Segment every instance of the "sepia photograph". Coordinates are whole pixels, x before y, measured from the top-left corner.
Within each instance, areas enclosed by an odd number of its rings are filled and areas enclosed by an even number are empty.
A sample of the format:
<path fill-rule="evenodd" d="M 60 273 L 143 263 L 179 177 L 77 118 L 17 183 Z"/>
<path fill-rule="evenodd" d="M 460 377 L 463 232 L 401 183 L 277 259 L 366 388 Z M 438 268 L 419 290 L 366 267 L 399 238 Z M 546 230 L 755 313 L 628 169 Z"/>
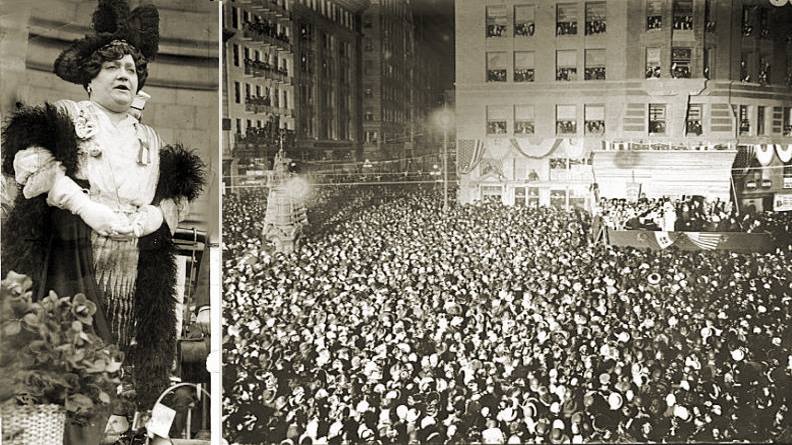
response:
<path fill-rule="evenodd" d="M 0 320 L 0 444 L 217 445 L 624 443 L 792 443 L 792 0 L 215 0 L 0 0 L 1 245 Z"/>
<path fill-rule="evenodd" d="M 0 322 L 0 443 L 12 445 L 210 444 L 210 379 L 206 364 L 210 348 L 210 251 L 219 251 L 220 174 L 219 141 L 219 10 L 216 3 L 181 0 L 39 0 L 35 1 L 1 0 L 0 7 L 0 116 L 2 120 L 2 276 Z"/>
<path fill-rule="evenodd" d="M 792 4 L 786 0 L 240 0 L 225 3 L 223 25 L 223 437 L 232 444 L 324 444 L 689 443 L 792 443 L 792 248 Z"/>

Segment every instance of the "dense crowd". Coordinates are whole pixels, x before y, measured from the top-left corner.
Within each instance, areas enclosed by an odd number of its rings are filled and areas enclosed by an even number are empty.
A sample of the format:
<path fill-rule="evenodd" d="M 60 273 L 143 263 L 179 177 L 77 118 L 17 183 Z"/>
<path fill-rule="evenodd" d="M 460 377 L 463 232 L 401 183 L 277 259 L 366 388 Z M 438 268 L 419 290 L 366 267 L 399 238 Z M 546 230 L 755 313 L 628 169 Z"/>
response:
<path fill-rule="evenodd" d="M 789 231 L 792 224 L 792 217 L 786 213 L 768 212 L 757 212 L 755 208 L 749 206 L 740 211 L 731 202 L 706 200 L 702 197 L 692 197 L 684 199 L 658 198 L 648 199 L 643 197 L 634 203 L 625 199 L 601 199 L 597 211 L 601 215 L 606 226 L 615 230 L 654 230 L 700 232 L 729 232 L 768 233 L 779 235 Z"/>
<path fill-rule="evenodd" d="M 619 249 L 586 243 L 587 215 L 549 208 L 506 207 L 495 204 L 454 206 L 444 215 L 438 195 L 428 190 L 370 187 L 322 189 L 313 197 L 311 219 L 316 228 L 296 254 L 271 254 L 257 237 L 265 207 L 262 196 L 224 198 L 224 290 L 226 433 L 236 443 L 328 444 L 377 443 L 566 443 L 644 441 L 792 441 L 792 291 L 792 253 L 783 248 L 772 254 L 737 255 L 722 251 L 692 252 Z"/>

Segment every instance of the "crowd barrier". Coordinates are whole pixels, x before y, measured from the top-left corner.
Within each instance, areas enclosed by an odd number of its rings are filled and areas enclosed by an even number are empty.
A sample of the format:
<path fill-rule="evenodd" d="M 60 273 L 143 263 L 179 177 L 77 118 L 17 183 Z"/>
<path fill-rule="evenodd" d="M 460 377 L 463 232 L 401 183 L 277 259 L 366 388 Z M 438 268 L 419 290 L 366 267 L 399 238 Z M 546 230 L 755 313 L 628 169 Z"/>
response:
<path fill-rule="evenodd" d="M 762 233 L 722 232 L 674 232 L 639 230 L 614 230 L 608 229 L 606 237 L 608 244 L 616 246 L 627 246 L 639 248 L 648 248 L 656 250 L 667 248 L 672 246 L 682 250 L 690 251 L 701 250 L 724 250 L 742 253 L 760 252 L 774 252 L 779 244 L 770 234 Z"/>

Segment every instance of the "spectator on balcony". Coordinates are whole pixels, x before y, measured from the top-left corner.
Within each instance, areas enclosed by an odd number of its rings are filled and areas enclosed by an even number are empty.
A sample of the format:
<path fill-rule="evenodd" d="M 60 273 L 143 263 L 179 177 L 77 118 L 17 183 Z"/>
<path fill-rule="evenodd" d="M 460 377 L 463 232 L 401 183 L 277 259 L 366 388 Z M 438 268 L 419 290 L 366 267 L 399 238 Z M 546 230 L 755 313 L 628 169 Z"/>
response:
<path fill-rule="evenodd" d="M 557 24 L 556 35 L 577 35 L 577 22 L 559 22 Z"/>
<path fill-rule="evenodd" d="M 589 35 L 601 34 L 606 32 L 606 21 L 603 19 L 594 19 L 586 22 L 586 34 Z"/>
<path fill-rule="evenodd" d="M 573 81 L 577 80 L 576 77 L 577 73 L 576 68 L 562 67 L 563 68 L 558 68 L 557 73 L 557 80 L 564 81 Z"/>
<path fill-rule="evenodd" d="M 651 16 L 647 18 L 647 29 L 651 30 L 656 29 L 660 29 L 662 26 L 662 16 Z"/>
<path fill-rule="evenodd" d="M 660 78 L 662 73 L 661 68 L 660 66 L 656 66 L 652 67 L 649 67 L 646 72 L 646 78 Z"/>
<path fill-rule="evenodd" d="M 535 31 L 535 24 L 531 22 L 529 23 L 520 23 L 515 25 L 515 36 L 533 36 Z"/>
<path fill-rule="evenodd" d="M 671 76 L 674 78 L 690 78 L 690 70 L 689 66 L 685 65 L 681 65 L 675 62 L 671 65 Z"/>

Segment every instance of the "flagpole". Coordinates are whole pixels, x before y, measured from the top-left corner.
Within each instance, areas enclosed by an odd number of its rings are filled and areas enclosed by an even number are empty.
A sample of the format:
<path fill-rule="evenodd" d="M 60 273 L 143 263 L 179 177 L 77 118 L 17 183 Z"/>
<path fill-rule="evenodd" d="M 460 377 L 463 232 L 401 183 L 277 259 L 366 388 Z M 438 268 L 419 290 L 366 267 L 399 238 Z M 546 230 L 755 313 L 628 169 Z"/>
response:
<path fill-rule="evenodd" d="M 741 214 L 740 209 L 739 201 L 738 200 L 733 176 L 730 172 L 730 179 L 732 194 L 735 202 L 735 206 L 737 213 L 738 217 Z"/>

